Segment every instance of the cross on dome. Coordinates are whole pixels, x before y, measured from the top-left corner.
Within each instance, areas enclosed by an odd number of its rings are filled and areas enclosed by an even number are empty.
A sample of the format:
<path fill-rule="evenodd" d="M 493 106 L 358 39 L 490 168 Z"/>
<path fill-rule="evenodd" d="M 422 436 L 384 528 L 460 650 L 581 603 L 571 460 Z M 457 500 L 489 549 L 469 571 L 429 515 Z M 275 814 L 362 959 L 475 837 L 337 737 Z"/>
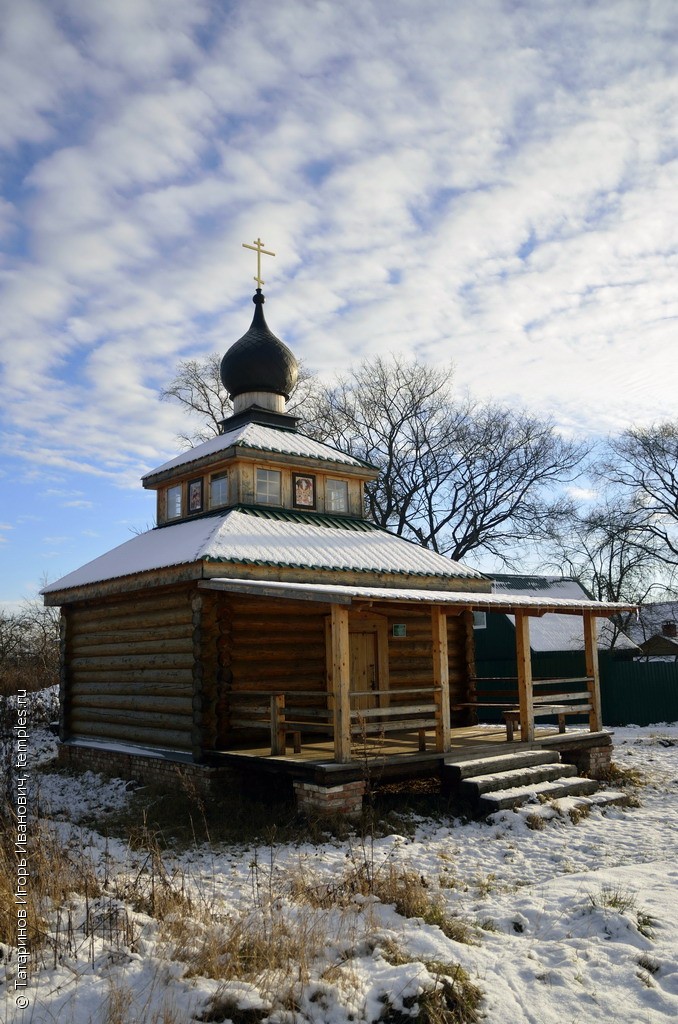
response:
<path fill-rule="evenodd" d="M 257 238 L 253 244 L 242 243 L 242 246 L 257 252 L 257 274 L 254 278 L 258 288 L 261 288 L 265 282 L 261 278 L 261 255 L 264 254 L 274 257 L 276 254 L 263 248 L 264 244 L 260 238 Z"/>
<path fill-rule="evenodd" d="M 242 243 L 243 247 L 257 252 L 257 288 L 253 300 L 255 311 L 249 330 L 234 344 L 229 348 L 222 360 L 220 370 L 222 382 L 233 402 L 235 416 L 247 409 L 257 407 L 277 414 L 284 413 L 285 405 L 298 379 L 298 363 L 290 349 L 272 333 L 267 324 L 263 311 L 264 297 L 261 287 L 261 254 L 275 256 L 273 252 L 265 249 L 262 239 L 258 238 L 253 244 Z"/>

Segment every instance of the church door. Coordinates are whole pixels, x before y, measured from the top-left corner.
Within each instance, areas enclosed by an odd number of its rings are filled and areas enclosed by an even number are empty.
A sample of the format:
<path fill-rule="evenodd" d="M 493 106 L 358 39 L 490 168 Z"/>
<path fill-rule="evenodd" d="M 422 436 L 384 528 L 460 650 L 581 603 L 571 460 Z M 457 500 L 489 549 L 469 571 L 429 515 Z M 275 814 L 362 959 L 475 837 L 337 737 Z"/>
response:
<path fill-rule="evenodd" d="M 379 706 L 378 692 L 379 686 L 378 655 L 377 634 L 373 631 L 355 631 L 351 630 L 349 635 L 350 641 L 350 685 L 351 693 L 356 694 L 351 700 L 351 708 L 356 709 L 366 709 Z"/>

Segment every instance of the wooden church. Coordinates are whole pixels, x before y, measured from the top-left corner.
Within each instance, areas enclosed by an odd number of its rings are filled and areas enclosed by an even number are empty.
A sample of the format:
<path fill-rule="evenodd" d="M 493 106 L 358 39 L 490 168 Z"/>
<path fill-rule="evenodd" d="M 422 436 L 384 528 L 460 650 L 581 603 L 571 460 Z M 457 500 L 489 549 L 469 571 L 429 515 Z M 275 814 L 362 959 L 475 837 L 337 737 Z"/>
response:
<path fill-rule="evenodd" d="M 529 617 L 555 611 L 583 616 L 588 677 L 547 702 L 583 716 L 590 734 L 601 735 L 594 617 L 611 614 L 618 606 L 493 595 L 491 581 L 476 571 L 379 528 L 365 517 L 364 487 L 378 475 L 373 466 L 302 434 L 284 408 L 297 379 L 297 359 L 266 325 L 259 272 L 251 327 L 224 355 L 220 374 L 234 406 L 219 435 L 146 473 L 142 485 L 156 494 L 157 525 L 44 588 L 45 602 L 62 607 L 60 756 L 66 761 L 143 776 L 184 767 L 215 778 L 222 769 L 246 775 L 253 770 L 284 772 L 319 803 L 352 785 L 360 797 L 359 768 L 367 748 L 375 751 L 394 776 L 431 769 L 453 755 L 475 720 L 474 611 L 504 610 L 516 616 L 517 658 L 515 716 L 522 742 L 533 745 L 540 698 L 530 670 Z"/>

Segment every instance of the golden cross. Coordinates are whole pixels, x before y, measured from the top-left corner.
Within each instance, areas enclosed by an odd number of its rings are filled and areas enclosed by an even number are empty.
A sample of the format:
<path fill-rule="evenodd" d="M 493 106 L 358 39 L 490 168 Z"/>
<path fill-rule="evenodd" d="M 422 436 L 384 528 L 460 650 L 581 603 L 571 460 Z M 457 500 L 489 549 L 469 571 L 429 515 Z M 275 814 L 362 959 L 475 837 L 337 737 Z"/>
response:
<path fill-rule="evenodd" d="M 242 243 L 242 246 L 257 252 L 257 274 L 254 279 L 259 289 L 265 283 L 261 278 L 261 254 L 275 256 L 276 254 L 263 248 L 264 242 L 259 238 L 251 245 L 246 243 Z"/>

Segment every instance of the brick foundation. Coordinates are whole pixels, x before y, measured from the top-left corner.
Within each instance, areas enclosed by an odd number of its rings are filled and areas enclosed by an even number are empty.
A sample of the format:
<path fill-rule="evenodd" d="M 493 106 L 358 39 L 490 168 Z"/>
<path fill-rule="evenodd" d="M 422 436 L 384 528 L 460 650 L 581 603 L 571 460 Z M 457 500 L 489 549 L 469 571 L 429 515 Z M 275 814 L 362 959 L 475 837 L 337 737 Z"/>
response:
<path fill-rule="evenodd" d="M 613 749 L 611 745 L 561 752 L 561 760 L 567 763 L 575 765 L 579 773 L 595 779 L 604 777 L 611 763 Z"/>
<path fill-rule="evenodd" d="M 366 785 L 364 781 L 354 781 L 331 787 L 320 786 L 310 783 L 297 780 L 293 784 L 299 812 L 309 815 L 342 815 L 350 817 L 360 815 L 362 811 L 362 806 Z"/>
<path fill-rule="evenodd" d="M 613 748 L 611 735 L 607 733 L 601 733 L 589 734 L 569 734 L 559 737 L 554 737 L 552 741 L 547 743 L 542 741 L 541 746 L 558 749 L 562 762 L 574 765 L 579 773 L 595 779 L 604 777 L 611 763 Z"/>
<path fill-rule="evenodd" d="M 86 770 L 132 780 L 145 784 L 157 785 L 169 788 L 180 786 L 188 792 L 194 789 L 204 796 L 208 796 L 216 784 L 221 785 L 234 779 L 234 773 L 228 769 L 195 764 L 178 755 L 174 760 L 169 756 L 158 756 L 104 749 L 104 747 L 90 747 L 60 743 L 58 750 L 58 761 L 61 766 Z"/>

